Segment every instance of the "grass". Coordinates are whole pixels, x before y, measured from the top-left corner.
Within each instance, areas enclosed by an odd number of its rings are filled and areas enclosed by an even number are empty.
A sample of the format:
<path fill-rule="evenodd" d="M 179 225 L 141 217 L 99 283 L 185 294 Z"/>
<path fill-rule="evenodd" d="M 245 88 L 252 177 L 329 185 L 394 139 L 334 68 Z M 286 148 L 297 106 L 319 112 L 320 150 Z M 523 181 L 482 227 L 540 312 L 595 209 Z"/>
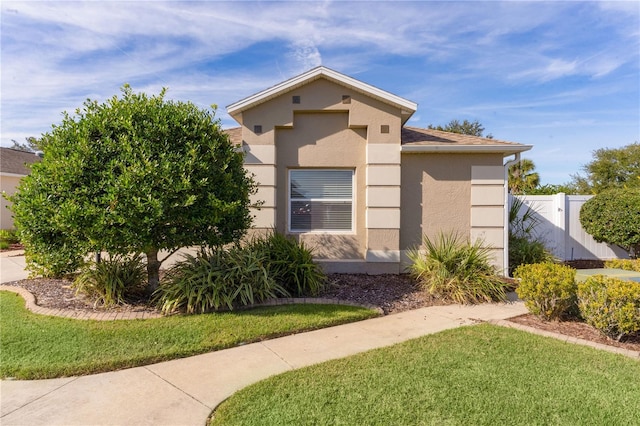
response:
<path fill-rule="evenodd" d="M 416 424 L 439 425 L 564 425 L 598 424 L 617 425 L 637 424 L 640 417 L 640 363 L 636 360 L 519 331 L 484 324 L 455 329 L 385 348 L 279 375 L 243 389 L 219 406 L 210 425 L 412 425 Z"/>
<path fill-rule="evenodd" d="M 37 315 L 25 309 L 23 299 L 14 293 L 0 292 L 0 374 L 1 378 L 39 379 L 96 373 L 141 365 L 198 354 L 283 335 L 366 319 L 378 315 L 375 311 L 357 307 L 330 305 L 288 305 L 259 308 L 244 311 L 188 316 L 176 316 L 144 320 L 102 321 L 85 321 Z"/>

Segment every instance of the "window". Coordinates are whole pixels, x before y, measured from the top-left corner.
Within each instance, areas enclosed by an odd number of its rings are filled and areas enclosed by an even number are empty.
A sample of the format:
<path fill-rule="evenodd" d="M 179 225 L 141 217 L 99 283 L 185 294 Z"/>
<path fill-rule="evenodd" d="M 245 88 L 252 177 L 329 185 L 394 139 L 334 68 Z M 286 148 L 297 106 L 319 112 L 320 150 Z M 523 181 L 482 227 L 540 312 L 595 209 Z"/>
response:
<path fill-rule="evenodd" d="M 290 191 L 289 230 L 293 232 L 320 231 L 351 231 L 353 227 L 353 180 L 354 172 L 350 170 L 329 170 L 305 169 L 305 170 L 290 170 L 289 187 Z"/>

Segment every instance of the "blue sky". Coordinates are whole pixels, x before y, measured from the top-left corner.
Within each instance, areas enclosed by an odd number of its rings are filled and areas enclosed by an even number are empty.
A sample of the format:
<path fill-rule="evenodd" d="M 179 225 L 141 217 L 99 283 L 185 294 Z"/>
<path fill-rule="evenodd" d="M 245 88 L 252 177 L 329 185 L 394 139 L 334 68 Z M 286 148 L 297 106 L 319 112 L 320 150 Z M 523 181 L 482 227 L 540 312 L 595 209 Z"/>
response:
<path fill-rule="evenodd" d="M 614 148 L 640 141 L 640 2 L 328 2 L 275 2 L 45 1 L 2 1 L 1 8 L 1 146 L 42 134 L 61 121 L 63 111 L 73 112 L 87 98 L 103 100 L 116 94 L 125 82 L 138 91 L 156 93 L 167 86 L 169 99 L 191 101 L 204 108 L 216 103 L 223 128 L 237 125 L 226 113 L 225 106 L 320 64 L 418 103 L 418 110 L 408 124 L 419 127 L 449 123 L 453 119 L 479 120 L 495 138 L 535 145 L 524 157 L 533 159 L 544 183 L 564 183 L 592 158 L 592 150 L 604 147 Z"/>

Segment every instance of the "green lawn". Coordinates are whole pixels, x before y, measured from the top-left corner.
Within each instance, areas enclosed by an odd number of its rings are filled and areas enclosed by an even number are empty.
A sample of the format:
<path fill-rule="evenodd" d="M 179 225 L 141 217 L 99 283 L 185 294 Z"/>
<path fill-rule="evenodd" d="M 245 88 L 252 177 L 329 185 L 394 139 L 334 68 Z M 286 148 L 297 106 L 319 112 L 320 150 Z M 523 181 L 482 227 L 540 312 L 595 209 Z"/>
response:
<path fill-rule="evenodd" d="M 393 346 L 279 375 L 243 389 L 221 405 L 214 415 L 211 425 L 533 425 L 640 425 L 640 361 L 507 328 L 484 324 L 451 330 Z"/>
<path fill-rule="evenodd" d="M 37 315 L 25 309 L 23 298 L 13 293 L 0 291 L 0 374 L 2 378 L 38 379 L 95 373 L 183 357 L 234 346 L 243 343 L 370 318 L 378 315 L 376 311 L 356 307 L 332 305 L 288 305 L 259 308 L 239 312 L 186 316 L 174 316 L 158 319 L 111 321 L 85 321 Z"/>

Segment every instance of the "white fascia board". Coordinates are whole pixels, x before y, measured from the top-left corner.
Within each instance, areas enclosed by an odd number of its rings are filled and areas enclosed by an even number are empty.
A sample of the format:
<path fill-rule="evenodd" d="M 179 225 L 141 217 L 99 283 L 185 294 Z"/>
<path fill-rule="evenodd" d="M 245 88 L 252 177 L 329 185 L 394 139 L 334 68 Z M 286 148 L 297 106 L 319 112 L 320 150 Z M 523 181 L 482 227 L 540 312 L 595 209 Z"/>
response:
<path fill-rule="evenodd" d="M 319 66 L 297 76 L 241 100 L 228 106 L 227 111 L 230 115 L 248 108 L 263 101 L 276 96 L 297 86 L 299 86 L 323 76 L 329 79 L 348 86 L 365 93 L 401 107 L 406 114 L 411 115 L 417 110 L 417 104 L 413 102 L 345 75 L 330 69 L 323 66 Z"/>
<path fill-rule="evenodd" d="M 27 176 L 26 174 L 20 174 L 4 172 L 0 172 L 0 176 L 11 177 L 17 177 L 21 178 Z"/>
<path fill-rule="evenodd" d="M 433 145 L 401 145 L 401 153 L 474 153 L 502 153 L 506 155 L 510 155 L 526 151 L 532 149 L 532 145 L 518 145 L 514 146 L 504 145 L 455 145 L 451 146 Z"/>

